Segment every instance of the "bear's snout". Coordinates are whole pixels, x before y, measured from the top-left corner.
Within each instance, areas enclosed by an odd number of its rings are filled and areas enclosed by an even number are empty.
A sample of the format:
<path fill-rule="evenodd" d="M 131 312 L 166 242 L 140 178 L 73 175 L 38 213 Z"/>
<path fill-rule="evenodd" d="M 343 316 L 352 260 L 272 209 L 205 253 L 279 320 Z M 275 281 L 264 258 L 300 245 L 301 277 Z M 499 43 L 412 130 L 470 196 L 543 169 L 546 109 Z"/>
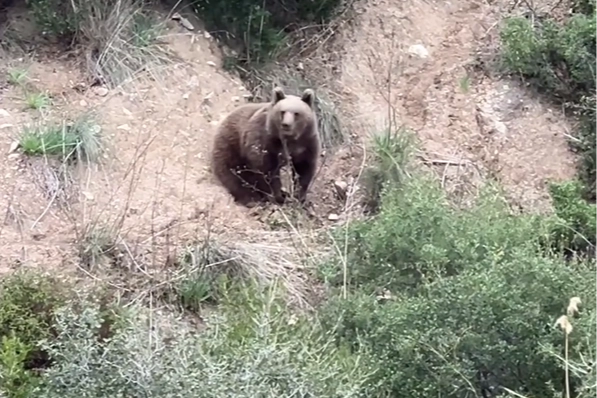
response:
<path fill-rule="evenodd" d="M 292 127 L 294 123 L 294 118 L 292 112 L 284 112 L 282 116 L 281 125 L 283 130 L 290 130 Z"/>

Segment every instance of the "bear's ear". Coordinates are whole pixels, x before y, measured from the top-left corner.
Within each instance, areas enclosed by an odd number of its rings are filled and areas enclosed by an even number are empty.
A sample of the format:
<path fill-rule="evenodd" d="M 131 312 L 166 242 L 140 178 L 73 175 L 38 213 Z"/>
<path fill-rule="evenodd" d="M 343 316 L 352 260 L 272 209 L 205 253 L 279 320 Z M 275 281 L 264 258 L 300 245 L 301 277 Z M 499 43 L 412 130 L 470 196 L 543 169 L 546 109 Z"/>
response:
<path fill-rule="evenodd" d="M 301 99 L 301 100 L 307 104 L 312 108 L 314 103 L 314 91 L 311 89 L 305 89 L 303 93 Z"/>
<path fill-rule="evenodd" d="M 275 104 L 281 100 L 285 99 L 285 93 L 284 93 L 282 88 L 280 87 L 275 87 L 273 91 L 272 101 L 274 105 Z"/>

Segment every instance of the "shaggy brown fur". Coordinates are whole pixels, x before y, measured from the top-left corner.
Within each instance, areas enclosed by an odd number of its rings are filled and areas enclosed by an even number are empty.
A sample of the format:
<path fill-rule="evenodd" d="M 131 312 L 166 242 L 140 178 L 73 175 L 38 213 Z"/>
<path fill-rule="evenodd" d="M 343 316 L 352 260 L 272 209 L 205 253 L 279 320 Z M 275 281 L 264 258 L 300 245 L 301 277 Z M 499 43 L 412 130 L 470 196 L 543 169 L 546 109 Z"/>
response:
<path fill-rule="evenodd" d="M 299 175 L 297 183 L 300 187 L 298 197 L 302 202 L 313 177 L 319 151 L 319 142 L 317 132 L 315 115 L 312 109 L 313 101 L 313 92 L 306 89 L 301 98 L 294 96 L 286 96 L 281 88 L 274 88 L 272 102 L 247 104 L 239 107 L 229 114 L 219 126 L 212 153 L 212 171 L 237 202 L 249 207 L 267 197 L 280 204 L 284 202 L 286 194 L 282 190 L 280 178 L 280 168 L 291 158 L 295 169 L 293 175 Z"/>

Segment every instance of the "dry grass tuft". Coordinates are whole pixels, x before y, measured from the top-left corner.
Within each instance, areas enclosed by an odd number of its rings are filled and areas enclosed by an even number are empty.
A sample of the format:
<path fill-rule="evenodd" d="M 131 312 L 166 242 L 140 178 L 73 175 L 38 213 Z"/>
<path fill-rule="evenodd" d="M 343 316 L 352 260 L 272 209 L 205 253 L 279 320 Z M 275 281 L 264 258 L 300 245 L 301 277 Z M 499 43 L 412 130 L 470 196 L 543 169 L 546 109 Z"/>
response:
<path fill-rule="evenodd" d="M 250 240 L 230 240 L 219 237 L 211 237 L 197 244 L 187 247 L 180 261 L 181 266 L 170 281 L 175 284 L 190 278 L 196 282 L 192 286 L 188 284 L 183 288 L 185 292 L 178 291 L 184 300 L 191 301 L 191 294 L 201 295 L 205 298 L 211 294 L 207 285 L 214 283 L 223 276 L 226 281 L 255 281 L 262 286 L 268 286 L 275 282 L 285 290 L 287 302 L 300 308 L 309 308 L 312 288 L 308 280 L 308 265 L 310 261 L 297 246 L 294 238 L 286 232 L 280 231 L 260 232 L 250 234 L 254 237 Z M 319 256 L 316 248 L 308 252 L 311 258 Z"/>
<path fill-rule="evenodd" d="M 78 25 L 78 40 L 85 45 L 88 71 L 93 78 L 112 87 L 116 86 L 134 77 L 141 72 L 149 72 L 152 78 L 158 79 L 159 74 L 154 73 L 155 69 L 170 64 L 174 58 L 174 54 L 158 41 L 164 28 L 164 22 L 158 20 L 157 16 L 144 7 L 143 3 L 137 0 L 96 1 L 90 2 L 79 0 L 77 5 L 73 1 L 73 7 L 81 9 L 80 15 L 81 19 Z"/>
<path fill-rule="evenodd" d="M 81 261 L 81 265 L 91 270 L 97 267 L 105 267 L 114 264 L 120 256 L 117 246 L 116 234 L 111 228 L 96 224 L 88 224 L 81 233 L 77 240 L 79 257 Z"/>

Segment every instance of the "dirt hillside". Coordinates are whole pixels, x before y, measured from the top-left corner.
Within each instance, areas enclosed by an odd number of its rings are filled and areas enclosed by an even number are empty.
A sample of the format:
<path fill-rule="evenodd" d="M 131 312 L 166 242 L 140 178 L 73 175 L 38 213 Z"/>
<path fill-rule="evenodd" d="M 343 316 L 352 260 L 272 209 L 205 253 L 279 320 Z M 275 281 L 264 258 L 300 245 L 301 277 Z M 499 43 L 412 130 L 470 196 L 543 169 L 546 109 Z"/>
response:
<path fill-rule="evenodd" d="M 76 59 L 49 54 L 0 60 L 0 70 L 5 77 L 13 68 L 25 68 L 35 89 L 50 94 L 53 105 L 43 112 L 25 110 L 22 91 L 0 78 L 0 147 L 4 148 L 0 163 L 0 208 L 4 214 L 0 232 L 0 272 L 22 265 L 69 268 L 77 261 L 77 247 L 72 244 L 84 229 L 97 224 L 111 226 L 122 223 L 117 234 L 138 263 L 151 259 L 151 264 L 164 264 L 171 246 L 192 240 L 208 229 L 235 240 L 268 226 L 268 215 L 260 217 L 239 206 L 212 180 L 207 161 L 217 122 L 242 101 L 247 91 L 240 80 L 221 70 L 222 57 L 213 39 L 204 33 L 199 22 L 190 18 L 196 29 L 191 33 L 172 20 L 166 40 L 182 61 L 162 72 L 160 82 L 138 81 L 113 91 L 99 88 L 77 89 L 86 80 Z M 482 178 L 493 176 L 502 182 L 514 202 L 527 209 L 544 208 L 548 202 L 545 181 L 571 178 L 575 174 L 574 161 L 565 141 L 566 122 L 561 114 L 536 100 L 515 83 L 496 80 L 477 71 L 475 53 L 482 41 L 496 32 L 502 5 L 477 1 L 427 2 L 412 0 L 404 2 L 372 0 L 358 5 L 356 22 L 339 34 L 338 45 L 343 55 L 335 90 L 345 94 L 340 106 L 365 128 L 353 133 L 364 139 L 386 120 L 388 100 L 402 123 L 418 134 L 425 150 L 424 158 L 441 167 L 440 172 L 451 190 L 469 190 Z M 86 110 L 94 110 L 110 150 L 101 165 L 68 178 L 42 159 L 33 159 L 11 150 L 22 127 L 37 120 L 62 120 L 66 116 L 75 117 Z M 317 216 L 326 223 L 328 213 L 342 211 L 342 205 L 334 196 L 331 180 L 357 173 L 360 163 L 346 148 L 327 161 L 314 189 Z M 25 32 L 30 26 L 23 14 L 17 14 Z M 388 80 L 392 91 L 387 93 Z"/>
<path fill-rule="evenodd" d="M 415 131 L 422 142 L 426 159 L 440 166 L 440 174 L 447 180 L 453 180 L 450 189 L 468 189 L 465 183 L 476 185 L 480 177 L 492 177 L 501 182 L 513 202 L 524 209 L 544 209 L 549 203 L 545 181 L 570 179 L 575 175 L 574 160 L 563 135 L 570 130 L 561 112 L 541 103 L 516 82 L 499 80 L 484 73 L 479 64 L 484 59 L 483 49 L 488 44 L 495 47 L 501 16 L 512 9 L 510 2 L 456 1 L 447 2 L 414 0 L 404 2 L 375 0 L 361 6 L 356 28 L 344 33 L 345 51 L 340 82 L 344 91 L 354 93 L 357 100 L 352 104 L 353 112 L 360 119 L 370 120 L 372 130 L 386 117 L 388 100 L 397 113 L 400 123 Z M 391 81 L 391 93 L 387 92 L 387 81 Z"/>

